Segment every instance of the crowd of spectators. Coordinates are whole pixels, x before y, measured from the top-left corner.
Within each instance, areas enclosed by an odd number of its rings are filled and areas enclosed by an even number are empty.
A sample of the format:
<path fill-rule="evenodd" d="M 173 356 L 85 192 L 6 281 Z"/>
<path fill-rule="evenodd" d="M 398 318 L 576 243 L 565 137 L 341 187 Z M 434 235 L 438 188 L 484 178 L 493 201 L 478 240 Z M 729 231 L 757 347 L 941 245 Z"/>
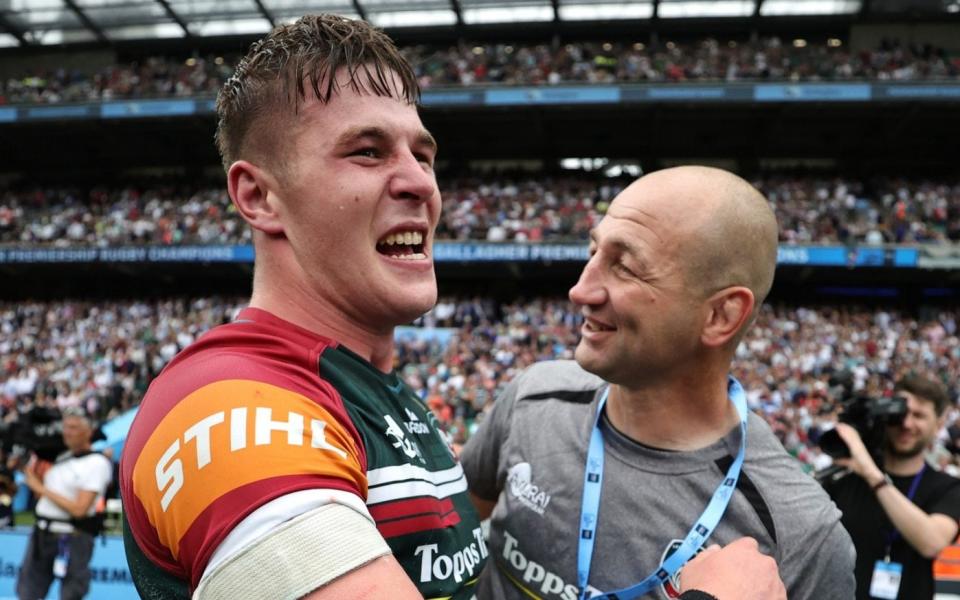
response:
<path fill-rule="evenodd" d="M 0 411 L 7 422 L 34 405 L 59 408 L 81 407 L 100 418 L 109 418 L 139 403 L 150 382 L 173 356 L 210 328 L 230 320 L 242 301 L 205 298 L 192 301 L 182 300 L 116 302 L 73 301 L 16 303 L 0 302 Z"/>
<path fill-rule="evenodd" d="M 960 311 L 928 311 L 921 318 L 891 309 L 870 309 L 845 306 L 806 307 L 766 305 L 739 348 L 732 372 L 744 383 L 750 407 L 766 419 L 791 453 L 811 469 L 830 464 L 815 446 L 819 433 L 833 424 L 846 393 L 835 382 L 843 371 L 851 374 L 852 391 L 875 397 L 891 394 L 893 381 L 910 371 L 933 375 L 946 383 L 954 400 L 960 390 Z M 205 298 L 193 300 L 114 302 L 63 301 L 43 303 L 0 303 L 0 409 L 8 422 L 30 406 L 82 407 L 104 419 L 137 404 L 153 377 L 177 353 L 210 328 L 230 320 L 245 302 L 239 298 Z M 412 327 L 398 331 L 396 365 L 404 380 L 419 393 L 456 442 L 464 442 L 501 390 L 520 370 L 540 360 L 572 358 L 581 322 L 579 312 L 564 298 L 545 298 L 499 302 L 487 297 L 444 298 Z M 955 453 L 947 453 L 944 466 L 957 469 L 956 453 L 960 451 L 960 413 L 953 408 L 941 441 Z"/>
<path fill-rule="evenodd" d="M 422 87 L 485 84 L 534 85 L 568 82 L 595 83 L 785 80 L 794 81 L 899 80 L 939 80 L 960 78 L 960 58 L 930 44 L 907 44 L 886 40 L 873 49 L 853 50 L 836 38 L 815 41 L 770 39 L 722 42 L 711 38 L 692 43 L 665 41 L 656 44 L 639 42 L 581 42 L 541 44 L 475 44 L 467 42 L 443 48 L 423 46 L 405 47 L 404 52 L 415 68 Z M 50 70 L 35 69 L 0 82 L 0 104 L 82 102 L 135 98 L 204 96 L 215 94 L 232 72 L 238 56 L 212 56 L 183 59 L 152 57 L 136 62 L 95 67 L 85 70 L 61 68 Z"/>
<path fill-rule="evenodd" d="M 250 243 L 250 232 L 234 208 L 223 187 L 187 188 L 149 186 L 144 188 L 133 187 L 111 190 L 96 188 L 87 190 L 73 189 L 38 189 L 0 194 L 0 244 L 19 244 L 31 246 L 98 246 Z"/>
<path fill-rule="evenodd" d="M 916 181 L 894 178 L 865 182 L 842 178 L 799 178 L 770 177 L 752 181 L 768 198 L 777 216 L 782 243 L 853 243 L 873 245 L 887 243 L 937 243 L 960 240 L 960 181 L 948 182 Z"/>
<path fill-rule="evenodd" d="M 214 96 L 230 76 L 238 59 L 228 60 L 222 57 L 195 58 L 180 60 L 164 57 L 150 57 L 141 61 L 124 64 L 92 66 L 88 69 L 57 68 L 48 70 L 38 68 L 30 69 L 21 76 L 0 80 L 0 104 L 41 103 L 45 104 L 106 101 L 135 98 L 156 98 Z"/>
<path fill-rule="evenodd" d="M 870 310 L 847 307 L 772 307 L 764 306 L 756 324 L 739 346 L 733 370 L 744 385 L 751 406 L 765 416 L 788 450 L 806 464 L 818 467 L 829 465 L 829 460 L 816 446 L 819 434 L 835 422 L 840 408 L 839 402 L 854 396 L 873 398 L 892 395 L 893 382 L 910 372 L 937 378 L 946 384 L 954 403 L 947 421 L 954 429 L 941 431 L 941 444 L 953 451 L 946 464 L 957 474 L 960 464 L 955 457 L 960 451 L 960 414 L 956 407 L 960 377 L 960 334 L 957 330 L 960 312 L 953 310 L 929 310 L 921 319 L 885 308 Z M 851 384 L 846 389 L 839 383 L 845 379 Z"/>
<path fill-rule="evenodd" d="M 830 459 L 815 446 L 820 433 L 835 424 L 843 400 L 853 393 L 875 397 L 891 394 L 894 380 L 910 371 L 931 375 L 946 382 L 954 400 L 960 391 L 960 334 L 957 330 L 960 313 L 954 311 L 934 312 L 920 319 L 895 310 L 846 307 L 799 307 L 766 305 L 740 347 L 732 370 L 745 386 L 751 408 L 766 418 L 786 448 L 810 470 L 830 465 Z M 398 363 L 407 382 L 420 392 L 457 441 L 463 441 L 497 393 L 518 371 L 539 360 L 572 358 L 578 337 L 580 314 L 564 299 L 539 299 L 500 304 L 489 299 L 475 298 L 456 301 L 442 300 L 433 311 L 420 320 L 423 325 L 452 328 L 449 342 L 432 337 L 401 338 Z M 943 447 L 953 449 L 942 465 L 960 473 L 960 411 L 953 408 L 942 436 Z M 848 372 L 853 386 L 846 390 L 837 383 Z"/>
<path fill-rule="evenodd" d="M 116 189 L 38 189 L 0 192 L 0 245 L 71 247 L 97 246 L 205 244 L 246 244 L 251 234 L 221 186 L 204 188 L 147 186 Z M 960 182 L 913 181 L 888 178 L 867 183 L 846 178 L 775 176 L 755 179 L 754 183 L 768 198 L 779 219 L 782 244 L 916 244 L 960 241 Z M 445 204 L 436 239 L 500 242 L 583 241 L 602 216 L 611 200 L 629 183 L 629 179 L 592 179 L 585 176 L 556 177 L 530 176 L 440 179 Z"/>
<path fill-rule="evenodd" d="M 666 41 L 661 44 L 590 42 L 532 46 L 504 44 L 463 45 L 444 49 L 413 48 L 409 55 L 417 69 L 422 86 L 487 84 L 534 85 L 568 82 L 601 83 L 786 80 L 796 81 L 899 80 L 954 79 L 960 76 L 960 57 L 952 57 L 944 50 L 928 45 L 910 45 L 885 40 L 877 48 L 858 51 L 848 48 L 838 39 L 809 42 L 805 40 L 784 41 L 774 36 L 754 42 L 720 41 L 710 38 L 692 44 Z"/>

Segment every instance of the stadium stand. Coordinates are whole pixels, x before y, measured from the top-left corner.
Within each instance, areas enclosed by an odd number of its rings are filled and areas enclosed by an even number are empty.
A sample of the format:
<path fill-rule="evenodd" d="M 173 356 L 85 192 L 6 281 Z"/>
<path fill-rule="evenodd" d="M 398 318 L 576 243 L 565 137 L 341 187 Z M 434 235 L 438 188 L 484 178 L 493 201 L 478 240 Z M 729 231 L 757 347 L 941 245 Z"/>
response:
<path fill-rule="evenodd" d="M 911 81 L 948 80 L 960 78 L 960 59 L 944 49 L 927 44 L 908 44 L 895 40 L 883 40 L 875 48 L 851 49 L 836 37 L 809 44 L 806 40 L 789 41 L 775 36 L 755 42 L 731 40 L 723 43 L 711 38 L 692 43 L 667 42 L 652 48 L 643 43 L 580 42 L 532 45 L 520 43 L 487 44 L 464 41 L 455 46 L 437 49 L 424 46 L 406 47 L 405 54 L 416 67 L 422 87 L 491 84 L 528 85 L 579 83 L 788 80 L 793 81 L 821 81 L 882 80 Z M 82 102 L 137 98 L 202 96 L 215 94 L 232 72 L 238 58 L 218 56 L 193 57 L 183 60 L 154 56 L 140 62 L 102 66 L 90 72 L 60 68 L 47 71 L 32 71 L 0 82 L 0 104 Z"/>
<path fill-rule="evenodd" d="M 223 186 L 181 189 L 148 185 L 115 189 L 34 189 L 23 192 L 8 191 L 0 196 L 0 244 L 61 247 L 142 244 L 250 244 L 250 234 L 235 211 Z M 766 194 L 780 222 L 782 242 L 790 244 L 938 244 L 960 241 L 960 184 L 956 181 L 931 181 L 884 178 L 866 183 L 848 178 L 770 176 L 754 179 L 754 184 Z M 469 178 L 445 181 L 442 187 L 445 208 L 437 234 L 437 239 L 534 242 L 586 240 L 589 229 L 597 223 L 610 201 L 630 180 L 626 178 L 532 178 L 528 175 L 516 178 Z"/>
<path fill-rule="evenodd" d="M 872 396 L 890 395 L 894 381 L 908 371 L 929 373 L 950 384 L 951 395 L 960 393 L 960 312 L 948 309 L 921 319 L 901 311 L 841 305 L 814 306 L 766 306 L 739 350 L 734 371 L 744 384 L 751 407 L 767 418 L 789 450 L 812 468 L 817 462 L 815 431 L 836 418 L 841 399 L 829 380 L 845 369 L 853 372 L 857 388 Z M 214 326 L 227 322 L 244 304 L 245 298 L 137 300 L 103 302 L 69 301 L 0 304 L 0 403 L 6 419 L 34 403 L 62 408 L 81 406 L 103 420 L 136 405 L 152 379 L 174 355 Z M 499 302 L 490 297 L 479 296 L 471 298 L 444 297 L 433 310 L 413 324 L 420 328 L 449 330 L 450 335 L 444 339 L 409 334 L 399 336 L 397 364 L 404 379 L 418 392 L 460 443 L 465 440 L 477 419 L 518 371 L 540 360 L 571 358 L 582 320 L 577 310 L 565 299 L 556 297 Z M 948 453 L 946 464 L 960 468 L 960 454 Z M 948 422 L 960 422 L 960 412 L 955 410 Z"/>

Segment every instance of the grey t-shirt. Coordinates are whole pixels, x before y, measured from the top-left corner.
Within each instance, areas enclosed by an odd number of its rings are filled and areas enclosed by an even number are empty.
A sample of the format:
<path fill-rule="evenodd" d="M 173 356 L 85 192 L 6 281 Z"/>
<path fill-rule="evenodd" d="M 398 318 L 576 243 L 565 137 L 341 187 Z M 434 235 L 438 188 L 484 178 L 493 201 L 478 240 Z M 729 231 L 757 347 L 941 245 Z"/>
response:
<path fill-rule="evenodd" d="M 481 498 L 498 501 L 491 517 L 490 561 L 481 578 L 477 596 L 481 599 L 577 598 L 577 545 L 586 450 L 603 382 L 568 360 L 538 363 L 514 380 L 460 456 L 472 492 Z M 739 448 L 739 427 L 709 447 L 690 452 L 671 452 L 646 447 L 626 438 L 604 421 L 602 427 L 606 454 L 601 501 L 588 587 L 595 591 L 611 591 L 633 585 L 654 572 L 675 549 L 703 511 Z M 746 535 L 757 539 L 761 551 L 775 558 L 791 600 L 848 600 L 854 597 L 854 552 L 852 542 L 840 523 L 840 513 L 819 485 L 786 452 L 762 419 L 751 413 L 748 425 L 746 457 L 735 494 L 708 543 L 726 544 Z M 675 579 L 647 594 L 645 598 L 678 598 Z"/>

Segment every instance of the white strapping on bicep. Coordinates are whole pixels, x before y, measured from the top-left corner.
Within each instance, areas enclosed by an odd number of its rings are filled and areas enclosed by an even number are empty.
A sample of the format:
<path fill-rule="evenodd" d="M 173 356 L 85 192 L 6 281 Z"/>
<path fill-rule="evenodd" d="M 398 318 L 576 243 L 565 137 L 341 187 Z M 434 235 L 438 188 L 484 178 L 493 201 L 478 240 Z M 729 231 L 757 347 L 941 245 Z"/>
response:
<path fill-rule="evenodd" d="M 390 548 L 371 521 L 350 507 L 335 502 L 321 506 L 288 521 L 255 543 L 235 553 L 212 570 L 207 571 L 193 595 L 193 600 L 259 600 L 263 598 L 299 598 L 380 557 L 390 553 Z"/>
<path fill-rule="evenodd" d="M 262 527 L 274 517 L 259 518 L 257 523 L 248 523 L 257 511 L 240 524 L 247 525 L 244 533 L 247 543 L 209 564 L 193 596 L 194 600 L 227 600 L 271 598 L 298 598 L 375 559 L 391 552 L 360 499 L 354 495 L 341 492 L 358 500 L 362 513 L 350 503 L 341 502 L 339 497 L 264 531 Z M 253 541 L 248 537 L 252 531 L 261 531 L 261 536 Z M 328 497 L 335 491 L 329 490 L 308 490 L 323 493 Z M 215 555 L 225 548 L 223 543 Z M 303 501 L 294 497 L 293 502 Z"/>

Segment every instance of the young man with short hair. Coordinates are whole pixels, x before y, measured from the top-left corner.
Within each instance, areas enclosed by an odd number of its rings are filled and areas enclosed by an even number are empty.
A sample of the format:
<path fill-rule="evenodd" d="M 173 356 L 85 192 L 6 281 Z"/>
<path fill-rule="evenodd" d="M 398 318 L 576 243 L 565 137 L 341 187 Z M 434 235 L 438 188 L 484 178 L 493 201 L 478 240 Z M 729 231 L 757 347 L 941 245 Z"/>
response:
<path fill-rule="evenodd" d="M 232 323 L 213 330 L 175 358 L 151 386 L 129 436 L 121 465 L 129 560 L 141 594 L 149 597 L 272 598 L 420 597 L 467 598 L 486 556 L 462 471 L 418 397 L 393 373 L 393 328 L 425 313 L 437 300 L 431 249 L 441 201 L 433 169 L 437 146 L 417 114 L 418 87 L 411 68 L 386 35 L 363 22 L 322 14 L 279 27 L 252 47 L 218 97 L 218 141 L 233 203 L 252 228 L 256 259 L 251 305 Z"/>
<path fill-rule="evenodd" d="M 857 550 L 856 574 L 858 599 L 881 598 L 904 600 L 930 600 L 934 596 L 933 559 L 957 537 L 960 514 L 960 480 L 938 471 L 925 462 L 925 455 L 942 427 L 950 400 L 943 385 L 935 380 L 916 375 L 908 375 L 896 383 L 894 392 L 905 398 L 907 411 L 901 424 L 887 426 L 882 468 L 877 465 L 855 429 L 843 423 L 837 425 L 837 431 L 850 450 L 850 458 L 837 459 L 837 463 L 848 468 L 852 474 L 827 484 L 827 490 L 843 513 L 842 522 L 850 533 Z"/>

